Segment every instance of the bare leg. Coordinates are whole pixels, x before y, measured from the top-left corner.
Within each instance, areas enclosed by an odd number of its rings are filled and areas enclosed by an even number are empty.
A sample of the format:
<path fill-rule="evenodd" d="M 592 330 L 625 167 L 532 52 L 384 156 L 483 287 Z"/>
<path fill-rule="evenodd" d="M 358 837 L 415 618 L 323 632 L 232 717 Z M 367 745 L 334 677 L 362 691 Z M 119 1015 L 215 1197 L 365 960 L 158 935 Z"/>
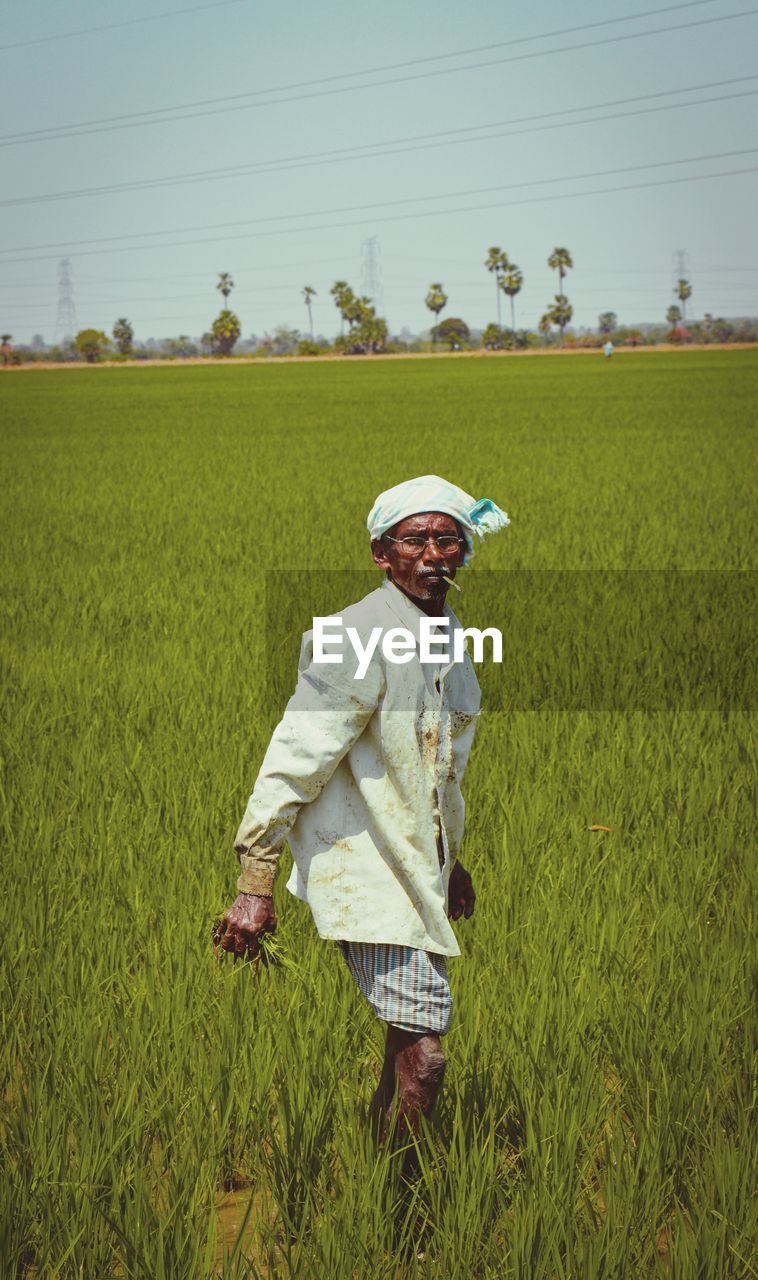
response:
<path fill-rule="evenodd" d="M 429 1033 L 421 1036 L 413 1036 L 408 1043 L 397 1051 L 395 1059 L 395 1073 L 398 1091 L 398 1136 L 402 1141 L 411 1133 L 418 1133 L 420 1116 L 428 1117 L 431 1113 L 444 1078 L 445 1060 L 439 1036 Z"/>
<path fill-rule="evenodd" d="M 369 1110 L 370 1118 L 382 1143 L 387 1136 L 395 1088 L 395 1060 L 399 1046 L 399 1038 L 404 1034 L 397 1028 L 388 1023 L 387 1028 L 383 1066 L 378 1086 L 372 1098 Z"/>
<path fill-rule="evenodd" d="M 439 1036 L 432 1033 L 415 1033 L 404 1031 L 390 1024 L 387 1029 L 384 1063 L 379 1084 L 371 1103 L 371 1116 L 379 1131 L 381 1140 L 385 1140 L 395 1114 L 397 1120 L 395 1134 L 397 1141 L 406 1141 L 410 1133 L 418 1132 L 420 1115 L 430 1116 L 444 1077 L 445 1063 Z M 394 1100 L 397 1088 L 397 1107 L 395 1113 Z"/>

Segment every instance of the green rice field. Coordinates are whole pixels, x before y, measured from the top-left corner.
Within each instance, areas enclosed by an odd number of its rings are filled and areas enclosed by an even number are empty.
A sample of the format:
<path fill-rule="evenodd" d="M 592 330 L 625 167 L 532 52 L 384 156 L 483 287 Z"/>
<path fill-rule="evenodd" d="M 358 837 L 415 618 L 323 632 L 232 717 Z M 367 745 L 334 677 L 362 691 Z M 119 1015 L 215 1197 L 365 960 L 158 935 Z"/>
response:
<path fill-rule="evenodd" d="M 714 351 L 583 357 L 393 360 L 15 372 L 0 376 L 2 448 L 2 1037 L 0 1041 L 0 1275 L 10 1278 L 418 1280 L 744 1280 L 757 1276 L 754 1082 L 755 652 L 755 488 L 758 352 Z M 463 955 L 449 963 L 454 1001 L 444 1093 L 422 1141 L 418 1179 L 404 1183 L 397 1156 L 374 1147 L 365 1118 L 382 1056 L 383 1030 L 305 908 L 277 884 L 279 927 L 269 964 L 257 968 L 213 957 L 211 926 L 237 894 L 233 839 L 272 728 L 294 683 L 299 636 L 326 595 L 330 609 L 375 585 L 364 520 L 376 494 L 401 479 L 434 471 L 505 507 L 512 525 L 482 546 L 451 604 L 464 622 L 485 602 L 507 621 L 504 668 L 481 675 L 485 706 L 465 783 L 468 828 L 461 855 L 478 889 L 475 917 L 456 926 Z"/>

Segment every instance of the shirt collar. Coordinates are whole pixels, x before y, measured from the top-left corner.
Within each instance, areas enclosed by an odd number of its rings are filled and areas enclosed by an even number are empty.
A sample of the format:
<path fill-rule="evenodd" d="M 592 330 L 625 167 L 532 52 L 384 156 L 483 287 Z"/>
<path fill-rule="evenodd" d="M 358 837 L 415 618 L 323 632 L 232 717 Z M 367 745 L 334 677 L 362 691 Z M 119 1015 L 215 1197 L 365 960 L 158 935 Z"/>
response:
<path fill-rule="evenodd" d="M 421 619 L 427 615 L 389 579 L 385 577 L 380 589 L 386 592 L 388 604 L 402 623 L 412 634 L 418 647 L 420 641 L 419 630 Z M 450 621 L 448 632 L 452 644 L 452 638 L 454 631 L 461 628 L 461 624 L 449 605 L 445 603 L 440 616 L 446 616 Z M 441 676 L 445 676 L 454 664 L 452 662 L 444 666 L 440 665 L 439 669 Z"/>
<path fill-rule="evenodd" d="M 385 578 L 379 588 L 387 592 L 388 601 L 395 612 L 407 622 L 415 622 L 415 634 L 418 635 L 417 628 L 421 618 L 427 615 L 403 592 L 390 580 L 390 579 Z M 447 616 L 451 621 L 451 625 L 461 625 L 449 605 L 445 602 L 440 616 Z"/>

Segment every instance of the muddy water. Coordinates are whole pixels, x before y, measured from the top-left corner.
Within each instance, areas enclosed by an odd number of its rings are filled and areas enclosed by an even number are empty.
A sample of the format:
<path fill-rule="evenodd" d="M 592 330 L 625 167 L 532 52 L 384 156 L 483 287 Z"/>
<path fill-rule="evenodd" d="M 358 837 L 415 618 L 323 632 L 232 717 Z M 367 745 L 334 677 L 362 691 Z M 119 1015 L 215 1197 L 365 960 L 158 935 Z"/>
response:
<path fill-rule="evenodd" d="M 242 1237 L 238 1253 L 252 1257 L 259 1269 L 267 1273 L 255 1241 L 257 1229 L 263 1221 L 271 1218 L 271 1210 L 264 1192 L 249 1185 L 221 1193 L 216 1201 L 217 1233 L 217 1265 L 221 1267 L 224 1254 L 230 1255 L 241 1233 Z"/>

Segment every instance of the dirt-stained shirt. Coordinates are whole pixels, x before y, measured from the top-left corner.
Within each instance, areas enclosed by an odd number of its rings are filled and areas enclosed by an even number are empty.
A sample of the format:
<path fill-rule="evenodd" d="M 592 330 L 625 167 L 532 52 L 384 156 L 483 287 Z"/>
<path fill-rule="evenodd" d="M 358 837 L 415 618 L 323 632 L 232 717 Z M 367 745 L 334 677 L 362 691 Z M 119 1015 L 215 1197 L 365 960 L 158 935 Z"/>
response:
<path fill-rule="evenodd" d="M 324 938 L 401 944 L 446 955 L 461 954 L 446 912 L 448 880 L 463 834 L 464 804 L 460 784 L 472 743 L 481 700 L 479 685 L 468 652 L 462 662 L 435 665 L 420 662 L 418 629 L 424 613 L 388 579 L 377 589 L 341 612 L 343 635 L 353 626 L 364 645 L 373 629 L 405 628 L 415 637 L 416 649 L 407 663 L 391 662 L 377 644 L 363 679 L 356 678 L 359 661 L 352 643 L 330 644 L 329 652 L 340 656 L 341 662 L 327 665 L 313 662 L 313 630 L 303 635 L 296 690 L 271 738 L 234 845 L 246 865 L 271 866 L 288 840 L 294 863 L 286 888 L 309 905 L 319 934 Z M 447 604 L 443 613 L 449 620 L 449 654 L 460 623 Z"/>

